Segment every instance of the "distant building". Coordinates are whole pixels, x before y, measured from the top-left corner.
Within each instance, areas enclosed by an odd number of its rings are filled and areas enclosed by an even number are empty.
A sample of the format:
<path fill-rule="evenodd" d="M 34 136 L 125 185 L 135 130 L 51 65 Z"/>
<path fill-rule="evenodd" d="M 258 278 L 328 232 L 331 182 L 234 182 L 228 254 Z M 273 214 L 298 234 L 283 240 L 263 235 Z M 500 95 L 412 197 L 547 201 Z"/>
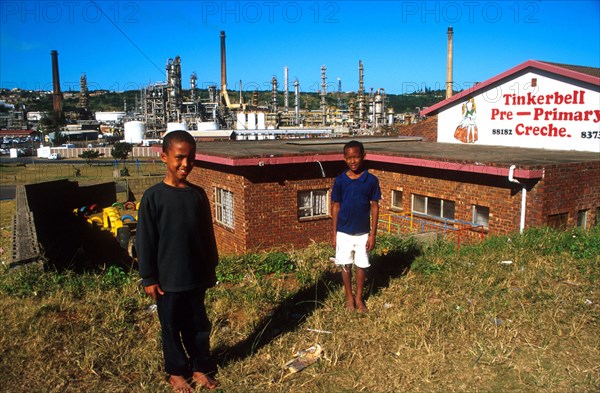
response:
<path fill-rule="evenodd" d="M 117 123 L 122 122 L 126 115 L 126 113 L 124 112 L 114 111 L 116 112 L 95 112 L 95 120 L 99 122 L 106 123 Z"/>

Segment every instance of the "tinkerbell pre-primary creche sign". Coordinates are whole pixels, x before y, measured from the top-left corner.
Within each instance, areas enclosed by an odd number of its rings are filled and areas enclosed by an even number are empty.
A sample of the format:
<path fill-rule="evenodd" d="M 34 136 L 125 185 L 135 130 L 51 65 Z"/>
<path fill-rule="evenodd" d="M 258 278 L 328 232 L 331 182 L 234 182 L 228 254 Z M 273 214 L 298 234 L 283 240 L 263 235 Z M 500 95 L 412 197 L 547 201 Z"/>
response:
<path fill-rule="evenodd" d="M 561 76 L 556 77 L 546 72 L 537 72 L 533 70 L 497 83 L 491 83 L 483 89 L 472 89 L 472 93 L 457 99 L 445 107 L 441 107 L 438 114 L 438 142 L 489 145 L 600 152 L 600 86 L 580 81 L 572 81 L 568 78 Z"/>

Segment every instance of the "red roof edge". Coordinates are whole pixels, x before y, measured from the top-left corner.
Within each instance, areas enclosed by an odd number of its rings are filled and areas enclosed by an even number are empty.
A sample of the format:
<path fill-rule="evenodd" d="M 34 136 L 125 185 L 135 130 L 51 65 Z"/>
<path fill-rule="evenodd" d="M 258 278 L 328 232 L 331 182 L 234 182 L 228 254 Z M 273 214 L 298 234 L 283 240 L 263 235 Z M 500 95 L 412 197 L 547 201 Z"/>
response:
<path fill-rule="evenodd" d="M 235 158 L 210 155 L 199 153 L 201 154 L 196 154 L 195 160 L 230 166 L 258 166 L 271 165 L 292 164 L 318 162 L 343 161 L 343 154 L 339 153 L 333 154 L 313 155 L 291 156 L 265 157 L 257 157 Z"/>
<path fill-rule="evenodd" d="M 529 60 L 483 82 L 477 84 L 468 89 L 461 92 L 432 106 L 425 109 L 420 112 L 421 116 L 427 116 L 436 113 L 442 108 L 462 99 L 463 97 L 471 95 L 477 91 L 484 89 L 484 88 L 520 71 L 529 67 L 535 68 L 571 78 L 592 84 L 600 86 L 600 78 L 588 74 L 582 73 L 544 62 L 533 60 Z"/>
<path fill-rule="evenodd" d="M 369 160 L 374 161 L 413 166 L 447 170 L 475 173 L 490 175 L 507 177 L 509 174 L 509 167 L 504 167 L 484 165 L 469 163 L 451 162 L 410 157 L 380 155 L 369 153 Z M 521 169 L 517 168 L 514 172 L 514 177 L 526 179 L 536 179 L 543 178 L 544 174 L 544 169 Z"/>
<path fill-rule="evenodd" d="M 374 153 L 369 153 L 369 161 L 390 163 L 410 166 L 431 168 L 445 170 L 457 171 L 507 177 L 509 174 L 509 167 L 503 167 L 484 165 L 480 165 L 472 163 L 463 163 L 408 157 L 383 155 Z M 317 155 L 292 156 L 274 157 L 262 157 L 236 158 L 217 156 L 200 153 L 196 155 L 195 160 L 200 161 L 229 166 L 261 166 L 270 165 L 293 164 L 317 162 L 343 161 L 343 157 L 342 153 Z M 526 179 L 535 179 L 542 178 L 544 174 L 544 169 L 517 169 L 513 172 L 515 177 Z"/>

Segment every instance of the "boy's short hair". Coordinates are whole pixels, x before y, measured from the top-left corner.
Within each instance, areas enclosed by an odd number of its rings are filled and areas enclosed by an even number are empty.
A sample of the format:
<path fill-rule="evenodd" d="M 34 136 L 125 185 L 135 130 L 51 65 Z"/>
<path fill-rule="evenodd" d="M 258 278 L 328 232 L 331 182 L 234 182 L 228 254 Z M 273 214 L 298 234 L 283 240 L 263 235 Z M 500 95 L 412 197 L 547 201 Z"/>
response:
<path fill-rule="evenodd" d="M 364 145 L 360 142 L 356 140 L 351 140 L 344 145 L 343 151 L 345 154 L 346 149 L 351 148 L 358 148 L 360 152 L 361 155 L 364 155 L 365 150 L 364 149 Z"/>
<path fill-rule="evenodd" d="M 162 145 L 162 149 L 163 153 L 166 153 L 173 143 L 180 142 L 184 142 L 188 143 L 194 147 L 196 147 L 196 143 L 193 137 L 189 132 L 182 130 L 178 130 L 176 131 L 172 131 L 166 134 L 163 139 Z"/>

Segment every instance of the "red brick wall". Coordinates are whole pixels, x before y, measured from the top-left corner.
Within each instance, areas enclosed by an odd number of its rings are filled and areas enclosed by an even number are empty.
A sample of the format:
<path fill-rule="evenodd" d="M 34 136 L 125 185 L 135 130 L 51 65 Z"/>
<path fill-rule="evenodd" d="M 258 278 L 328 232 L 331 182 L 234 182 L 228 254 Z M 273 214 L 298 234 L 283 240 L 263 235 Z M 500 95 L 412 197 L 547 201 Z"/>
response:
<path fill-rule="evenodd" d="M 305 247 L 313 241 L 331 241 L 332 226 L 331 217 L 299 220 L 297 209 L 297 191 L 306 190 L 330 189 L 337 174 L 344 168 L 342 163 L 322 163 L 326 177 L 322 177 L 320 166 L 316 163 L 255 167 L 233 167 L 201 163 L 197 163 L 196 167 L 189 177 L 190 181 L 203 187 L 209 196 L 213 211 L 213 218 L 218 246 L 221 253 L 241 253 L 284 246 Z M 234 193 L 234 213 L 235 229 L 230 229 L 216 222 L 214 215 L 214 200 L 215 188 L 226 189 Z"/>
<path fill-rule="evenodd" d="M 247 226 L 245 220 L 246 207 L 244 201 L 244 193 L 246 186 L 246 182 L 244 178 L 240 176 L 220 171 L 220 169 L 202 167 L 197 164 L 195 168 L 188 177 L 189 181 L 202 187 L 208 195 L 212 209 L 213 220 L 218 248 L 220 253 L 242 253 L 246 251 L 245 242 L 247 231 Z M 231 229 L 216 221 L 215 208 L 215 192 L 216 188 L 224 189 L 233 193 L 234 197 L 234 224 L 235 228 Z"/>
<path fill-rule="evenodd" d="M 331 241 L 332 226 L 331 217 L 300 221 L 297 214 L 297 195 L 300 190 L 330 189 L 336 175 L 345 169 L 345 163 L 322 163 L 326 176 L 323 177 L 318 163 L 247 167 L 234 167 L 204 163 L 198 163 L 189 180 L 203 187 L 209 196 L 213 211 L 213 221 L 215 188 L 223 188 L 234 193 L 234 230 L 215 222 L 217 242 L 221 253 L 239 253 L 286 246 L 303 247 L 314 241 Z M 391 190 L 403 190 L 402 208 L 404 212 L 411 212 L 411 193 L 455 201 L 455 219 L 468 222 L 472 221 L 472 204 L 490 207 L 489 235 L 519 232 L 521 212 L 522 185 L 509 182 L 507 177 L 460 172 L 454 172 L 381 163 L 369 162 L 371 172 L 379 177 L 383 198 L 380 204 L 380 215 L 399 212 L 391 209 Z M 546 169 L 544 179 L 531 180 L 525 183 L 527 190 L 526 228 L 547 224 L 547 215 L 569 212 L 569 226 L 576 225 L 578 209 L 590 209 L 587 222 L 594 223 L 596 210 L 600 205 L 600 161 L 589 164 L 567 164 Z"/>
<path fill-rule="evenodd" d="M 536 224 L 541 225 L 546 224 L 549 215 L 568 213 L 568 227 L 577 226 L 577 215 L 579 210 L 589 209 L 588 216 L 588 227 L 594 223 L 600 221 L 600 217 L 596 217 L 597 209 L 600 205 L 600 160 L 590 163 L 563 164 L 545 168 L 544 178 L 541 182 L 538 192 L 541 206 L 536 218 Z"/>
<path fill-rule="evenodd" d="M 433 142 L 437 142 L 437 135 L 438 117 L 437 115 L 429 117 L 415 124 L 407 126 L 398 126 L 399 135 L 404 136 L 410 136 L 423 137 L 423 141 Z"/>
<path fill-rule="evenodd" d="M 411 193 L 449 200 L 455 202 L 455 220 L 472 222 L 472 205 L 486 206 L 490 208 L 489 229 L 489 234 L 501 234 L 519 230 L 521 197 L 520 187 L 509 182 L 507 178 L 502 177 L 460 172 L 450 172 L 424 168 L 404 167 L 396 165 L 371 163 L 372 173 L 379 177 L 383 197 L 380 203 L 380 214 L 399 213 L 391 208 L 391 190 L 402 190 L 402 212 L 411 213 Z"/>

